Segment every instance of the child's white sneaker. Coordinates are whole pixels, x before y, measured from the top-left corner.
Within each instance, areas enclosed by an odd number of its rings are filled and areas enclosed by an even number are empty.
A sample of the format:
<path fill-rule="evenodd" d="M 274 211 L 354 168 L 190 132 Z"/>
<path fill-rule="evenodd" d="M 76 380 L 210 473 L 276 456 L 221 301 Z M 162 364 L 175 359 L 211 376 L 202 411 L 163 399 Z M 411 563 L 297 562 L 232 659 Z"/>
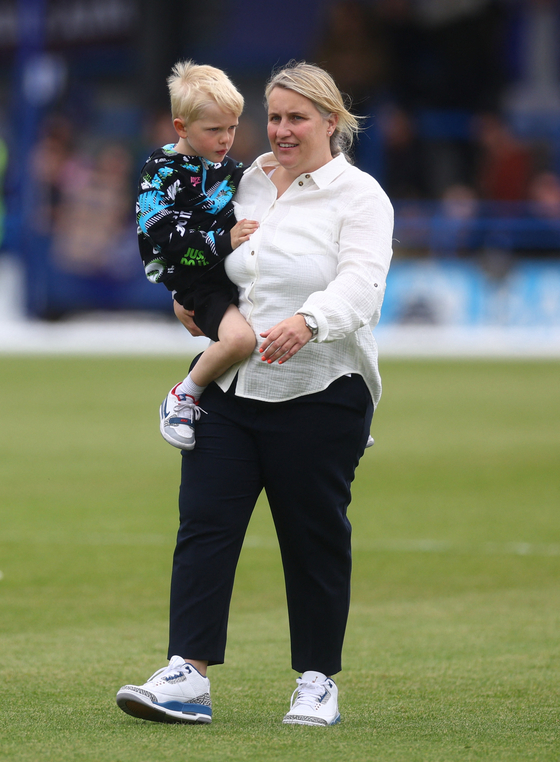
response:
<path fill-rule="evenodd" d="M 198 406 L 193 398 L 176 392 L 177 388 L 180 384 L 176 384 L 160 406 L 160 431 L 164 439 L 176 448 L 187 450 L 192 450 L 195 445 L 195 434 L 194 427 L 196 422 L 204 411 Z"/>

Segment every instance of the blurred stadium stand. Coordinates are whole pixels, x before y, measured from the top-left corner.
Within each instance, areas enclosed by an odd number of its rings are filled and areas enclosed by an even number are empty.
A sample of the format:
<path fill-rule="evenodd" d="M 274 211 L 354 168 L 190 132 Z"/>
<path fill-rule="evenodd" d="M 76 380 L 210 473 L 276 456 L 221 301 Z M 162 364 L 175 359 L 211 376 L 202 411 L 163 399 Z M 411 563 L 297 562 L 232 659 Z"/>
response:
<path fill-rule="evenodd" d="M 174 61 L 186 57 L 225 68 L 246 96 L 247 106 L 232 154 L 247 163 L 267 149 L 262 94 L 270 69 L 293 58 L 316 61 L 331 71 L 365 122 L 354 156 L 355 163 L 378 178 L 396 206 L 395 252 L 380 332 L 395 328 L 560 329 L 560 45 L 560 9 L 557 0 L 285 0 L 281 10 L 260 0 L 181 0 L 180 4 L 169 0 L 0 0 L 0 323 L 30 320 L 52 323 L 98 314 L 138 320 L 139 315 L 172 322 L 168 292 L 145 280 L 137 251 L 133 206 L 138 169 L 153 147 L 172 140 L 165 80 Z"/>

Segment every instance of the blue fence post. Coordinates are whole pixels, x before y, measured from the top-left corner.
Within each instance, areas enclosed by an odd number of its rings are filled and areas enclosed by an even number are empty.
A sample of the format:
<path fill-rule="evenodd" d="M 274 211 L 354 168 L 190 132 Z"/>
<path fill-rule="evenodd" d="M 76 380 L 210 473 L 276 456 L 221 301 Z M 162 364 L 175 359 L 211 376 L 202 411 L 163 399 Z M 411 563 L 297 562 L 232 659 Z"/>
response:
<path fill-rule="evenodd" d="M 33 211 L 35 199 L 35 181 L 32 165 L 33 152 L 38 136 L 40 122 L 44 109 L 44 103 L 40 70 L 45 43 L 46 11 L 46 0 L 17 0 L 17 29 L 18 39 L 14 62 L 13 80 L 14 84 L 9 143 L 10 158 L 15 157 L 10 163 L 13 207 L 10 212 L 14 220 L 13 247 L 21 259 L 26 271 L 27 305 L 29 313 L 37 313 L 44 298 L 45 264 L 42 252 L 37 252 L 34 239 Z"/>

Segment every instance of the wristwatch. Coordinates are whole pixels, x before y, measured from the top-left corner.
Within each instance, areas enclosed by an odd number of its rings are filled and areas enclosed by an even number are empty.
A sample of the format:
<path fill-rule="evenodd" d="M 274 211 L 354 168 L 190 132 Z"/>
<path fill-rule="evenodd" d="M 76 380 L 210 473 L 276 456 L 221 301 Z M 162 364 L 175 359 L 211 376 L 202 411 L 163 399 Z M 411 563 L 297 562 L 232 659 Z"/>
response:
<path fill-rule="evenodd" d="M 297 313 L 303 315 L 305 323 L 307 327 L 312 333 L 312 338 L 316 337 L 318 333 L 318 326 L 317 322 L 313 316 L 303 313 Z"/>

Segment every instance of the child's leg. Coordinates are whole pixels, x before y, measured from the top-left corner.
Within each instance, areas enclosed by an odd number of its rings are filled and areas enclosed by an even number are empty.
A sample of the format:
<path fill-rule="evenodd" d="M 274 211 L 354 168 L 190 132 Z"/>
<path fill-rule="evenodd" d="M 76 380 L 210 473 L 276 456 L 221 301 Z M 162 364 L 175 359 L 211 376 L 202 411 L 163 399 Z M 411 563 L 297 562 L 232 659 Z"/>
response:
<path fill-rule="evenodd" d="M 197 403 L 207 385 L 222 374 L 232 365 L 250 355 L 256 344 L 256 338 L 253 331 L 234 305 L 229 305 L 218 327 L 218 341 L 203 352 L 194 368 L 184 380 L 170 391 L 160 408 L 160 431 L 167 442 L 180 449 L 191 450 L 195 445 L 195 437 L 194 426 L 202 411 Z"/>
<path fill-rule="evenodd" d="M 241 315 L 236 306 L 230 305 L 226 311 L 220 323 L 218 331 L 218 341 L 205 350 L 192 370 L 181 386 L 181 392 L 198 399 L 206 386 L 221 375 L 231 366 L 249 356 L 255 347 L 256 343 L 256 338 L 253 330 Z M 194 385 L 189 392 L 189 380 Z"/>

